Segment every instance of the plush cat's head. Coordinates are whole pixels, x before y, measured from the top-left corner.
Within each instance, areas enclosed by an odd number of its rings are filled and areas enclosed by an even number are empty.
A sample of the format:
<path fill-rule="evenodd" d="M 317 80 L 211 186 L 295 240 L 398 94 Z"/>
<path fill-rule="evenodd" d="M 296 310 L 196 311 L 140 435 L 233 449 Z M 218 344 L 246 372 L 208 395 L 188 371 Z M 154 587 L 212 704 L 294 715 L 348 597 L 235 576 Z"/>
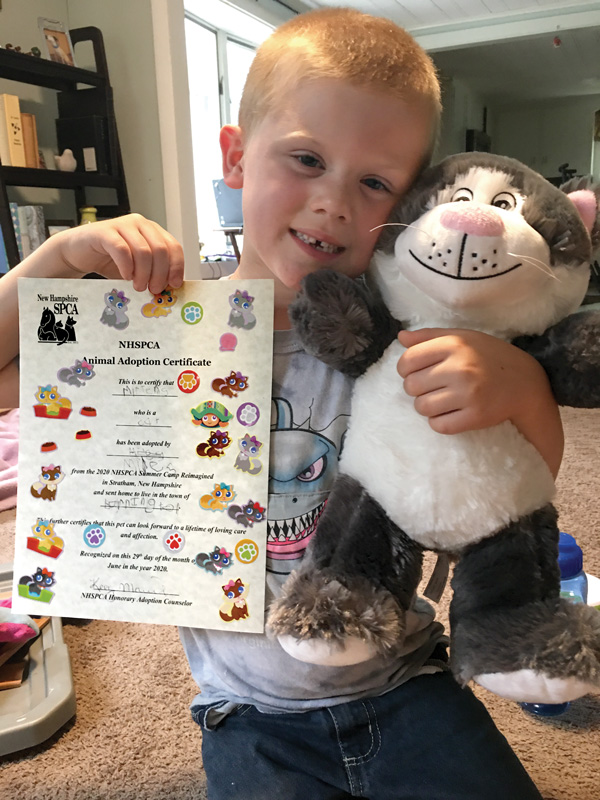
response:
<path fill-rule="evenodd" d="M 392 314 L 407 327 L 439 326 L 477 328 L 509 339 L 521 334 L 538 334 L 578 308 L 588 286 L 593 248 L 600 243 L 600 218 L 598 214 L 599 189 L 585 188 L 567 194 L 518 161 L 502 156 L 480 153 L 468 153 L 451 156 L 425 172 L 397 207 L 383 231 L 368 274 L 381 292 Z"/>

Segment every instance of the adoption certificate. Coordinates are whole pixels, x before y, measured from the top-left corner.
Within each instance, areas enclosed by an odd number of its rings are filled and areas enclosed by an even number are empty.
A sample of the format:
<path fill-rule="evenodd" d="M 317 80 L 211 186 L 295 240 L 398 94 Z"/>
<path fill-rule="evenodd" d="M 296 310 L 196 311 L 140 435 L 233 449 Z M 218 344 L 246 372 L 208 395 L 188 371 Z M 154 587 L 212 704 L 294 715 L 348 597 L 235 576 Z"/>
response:
<path fill-rule="evenodd" d="M 273 324 L 273 281 L 186 281 L 180 289 L 167 289 L 158 295 L 136 292 L 128 281 L 80 280 L 42 280 L 19 278 L 21 412 L 18 495 L 12 608 L 23 613 L 168 624 L 254 632 L 263 631 Z"/>

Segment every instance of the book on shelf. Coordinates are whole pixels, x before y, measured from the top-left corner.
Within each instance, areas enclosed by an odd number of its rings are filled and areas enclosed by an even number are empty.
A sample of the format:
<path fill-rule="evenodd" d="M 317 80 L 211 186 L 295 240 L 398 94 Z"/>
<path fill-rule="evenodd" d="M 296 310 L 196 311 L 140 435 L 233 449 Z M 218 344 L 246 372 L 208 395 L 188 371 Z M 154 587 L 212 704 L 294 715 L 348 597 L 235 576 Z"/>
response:
<path fill-rule="evenodd" d="M 17 208 L 21 238 L 22 250 L 22 258 L 25 258 L 30 255 L 32 251 L 31 249 L 29 233 L 27 223 L 27 219 L 24 207 L 19 205 Z"/>
<path fill-rule="evenodd" d="M 26 167 L 31 168 L 39 168 L 39 157 L 36 119 L 34 114 L 25 112 L 21 112 L 21 121 L 25 154 Z"/>
<path fill-rule="evenodd" d="M 24 258 L 22 241 L 18 209 L 18 204 L 15 202 L 10 202 L 9 206 L 18 249 L 20 260 Z"/>
<path fill-rule="evenodd" d="M 29 239 L 29 244 L 31 252 L 35 250 L 44 242 L 47 237 L 46 232 L 46 227 L 44 211 L 42 205 L 26 205 L 21 208 L 23 208 Z"/>
<path fill-rule="evenodd" d="M 19 252 L 21 260 L 25 258 L 45 241 L 47 235 L 44 211 L 42 205 L 25 205 L 21 206 L 11 201 L 10 206 L 11 215 Z"/>
<path fill-rule="evenodd" d="M 4 166 L 26 167 L 25 149 L 21 124 L 20 104 L 18 96 L 2 92 L 0 96 L 0 159 Z"/>
<path fill-rule="evenodd" d="M 3 234 L 1 226 L 0 227 L 0 275 L 5 274 L 9 269 L 8 258 L 5 245 Z"/>

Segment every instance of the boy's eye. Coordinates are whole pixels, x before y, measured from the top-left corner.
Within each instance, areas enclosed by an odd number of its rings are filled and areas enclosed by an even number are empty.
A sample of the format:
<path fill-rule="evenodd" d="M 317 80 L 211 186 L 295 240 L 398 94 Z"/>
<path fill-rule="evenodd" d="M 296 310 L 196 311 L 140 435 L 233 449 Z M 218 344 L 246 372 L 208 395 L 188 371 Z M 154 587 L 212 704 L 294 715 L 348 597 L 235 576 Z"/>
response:
<path fill-rule="evenodd" d="M 367 187 L 376 191 L 382 191 L 389 192 L 388 187 L 381 181 L 376 178 L 367 178 L 362 181 Z"/>
<path fill-rule="evenodd" d="M 311 168 L 317 168 L 322 166 L 321 161 L 316 157 L 310 154 L 309 153 L 296 155 L 295 157 L 301 165 Z"/>

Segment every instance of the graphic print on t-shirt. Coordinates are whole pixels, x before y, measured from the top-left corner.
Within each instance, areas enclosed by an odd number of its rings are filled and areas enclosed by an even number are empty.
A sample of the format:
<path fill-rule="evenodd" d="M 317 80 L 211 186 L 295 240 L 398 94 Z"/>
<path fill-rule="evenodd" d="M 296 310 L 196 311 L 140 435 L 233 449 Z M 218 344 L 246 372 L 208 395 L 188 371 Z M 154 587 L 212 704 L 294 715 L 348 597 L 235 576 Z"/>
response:
<path fill-rule="evenodd" d="M 348 414 L 338 414 L 323 427 L 315 429 L 311 407 L 307 419 L 297 423 L 291 403 L 282 397 L 274 397 L 272 402 L 271 449 L 269 487 L 267 558 L 267 571 L 286 575 L 296 567 L 317 527 L 318 520 L 324 508 L 336 475 Z"/>

